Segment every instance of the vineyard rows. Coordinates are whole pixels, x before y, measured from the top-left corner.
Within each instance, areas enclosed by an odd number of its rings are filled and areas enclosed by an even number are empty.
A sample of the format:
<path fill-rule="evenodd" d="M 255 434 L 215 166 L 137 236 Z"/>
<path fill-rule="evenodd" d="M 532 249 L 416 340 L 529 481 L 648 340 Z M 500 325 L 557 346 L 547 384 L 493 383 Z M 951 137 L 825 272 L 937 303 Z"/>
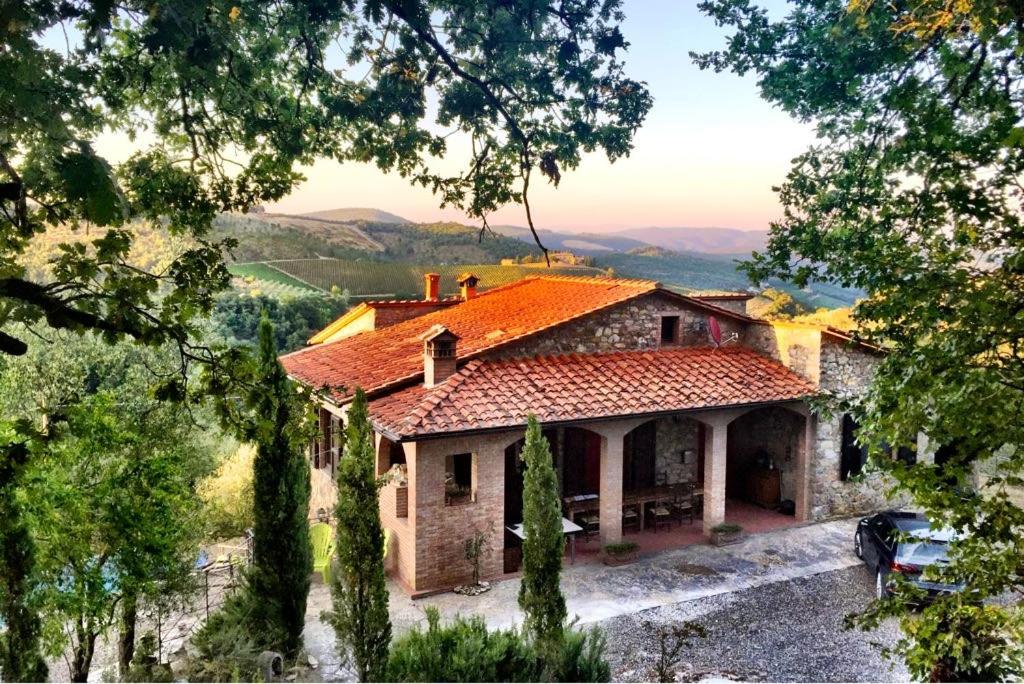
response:
<path fill-rule="evenodd" d="M 584 267 L 561 267 L 547 268 L 536 265 L 496 265 L 492 264 L 470 265 L 430 266 L 391 262 L 375 262 L 330 259 L 276 260 L 259 265 L 291 275 L 299 280 L 326 291 L 334 287 L 348 291 L 352 297 L 383 297 L 418 298 L 422 296 L 424 273 L 435 272 L 441 274 L 441 294 L 450 295 L 458 292 L 457 277 L 464 272 L 472 272 L 481 280 L 478 287 L 482 290 L 510 283 L 529 276 L 549 274 L 572 275 L 598 275 L 602 273 L 599 269 Z"/>

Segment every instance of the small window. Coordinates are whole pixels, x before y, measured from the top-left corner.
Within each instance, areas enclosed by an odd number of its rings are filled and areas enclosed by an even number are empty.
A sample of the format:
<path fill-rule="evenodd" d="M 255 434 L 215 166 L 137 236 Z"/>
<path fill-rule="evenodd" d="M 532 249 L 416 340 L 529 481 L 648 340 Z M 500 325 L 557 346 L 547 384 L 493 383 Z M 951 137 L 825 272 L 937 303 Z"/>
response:
<path fill-rule="evenodd" d="M 679 324 L 680 320 L 679 316 L 661 316 L 661 344 L 677 344 L 679 341 Z"/>
<path fill-rule="evenodd" d="M 856 476 L 862 472 L 867 460 L 868 449 L 858 444 L 856 434 L 859 428 L 857 421 L 848 414 L 844 414 L 842 421 L 842 429 L 840 463 L 841 468 L 840 479 L 844 481 Z"/>
<path fill-rule="evenodd" d="M 473 498 L 473 469 L 471 452 L 446 456 L 445 471 L 445 505 L 458 505 L 471 502 Z"/>

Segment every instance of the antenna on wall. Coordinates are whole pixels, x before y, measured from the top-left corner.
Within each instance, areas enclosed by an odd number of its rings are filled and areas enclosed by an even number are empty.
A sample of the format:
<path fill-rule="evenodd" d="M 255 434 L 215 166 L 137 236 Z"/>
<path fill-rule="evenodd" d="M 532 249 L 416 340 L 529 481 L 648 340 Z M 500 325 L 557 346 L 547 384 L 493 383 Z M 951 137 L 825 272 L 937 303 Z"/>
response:
<path fill-rule="evenodd" d="M 717 348 L 729 343 L 736 341 L 739 337 L 737 333 L 731 333 L 724 340 L 723 338 L 722 331 L 719 323 L 714 316 L 709 316 L 708 321 L 708 327 L 711 338 Z"/>

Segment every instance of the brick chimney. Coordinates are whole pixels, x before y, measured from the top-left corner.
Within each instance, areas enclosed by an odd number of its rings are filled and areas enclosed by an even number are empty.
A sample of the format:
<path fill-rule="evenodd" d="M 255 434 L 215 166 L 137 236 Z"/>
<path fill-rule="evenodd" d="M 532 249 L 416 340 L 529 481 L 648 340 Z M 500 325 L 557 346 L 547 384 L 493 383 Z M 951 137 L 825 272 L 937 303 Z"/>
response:
<path fill-rule="evenodd" d="M 430 388 L 444 381 L 456 371 L 457 363 L 457 342 L 460 338 L 441 324 L 436 324 L 426 331 L 421 337 L 424 342 L 424 386 Z"/>
<path fill-rule="evenodd" d="M 463 300 L 468 301 L 476 296 L 476 288 L 480 278 L 471 273 L 467 272 L 462 274 L 458 277 L 457 281 L 460 286 L 461 294 Z"/>
<path fill-rule="evenodd" d="M 426 273 L 424 276 L 425 281 L 424 288 L 424 297 L 425 301 L 439 301 L 440 297 L 440 275 L 436 273 Z"/>

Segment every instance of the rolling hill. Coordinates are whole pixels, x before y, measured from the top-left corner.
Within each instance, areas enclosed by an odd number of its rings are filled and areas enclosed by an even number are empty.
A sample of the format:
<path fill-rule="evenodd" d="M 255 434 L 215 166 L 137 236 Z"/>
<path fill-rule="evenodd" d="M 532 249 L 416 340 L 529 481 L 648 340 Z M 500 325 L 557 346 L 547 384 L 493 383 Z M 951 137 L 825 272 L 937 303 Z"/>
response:
<path fill-rule="evenodd" d="M 694 252 L 703 254 L 734 255 L 740 254 L 746 256 L 755 251 L 761 250 L 767 245 L 768 231 L 762 230 L 747 231 L 729 228 L 707 227 L 646 227 L 616 231 L 612 235 L 640 241 L 652 245 L 679 252 Z"/>
<path fill-rule="evenodd" d="M 306 217 L 347 223 L 359 221 L 373 223 L 411 224 L 412 222 L 400 216 L 374 208 L 340 208 L 329 210 L 307 213 L 300 215 Z"/>

